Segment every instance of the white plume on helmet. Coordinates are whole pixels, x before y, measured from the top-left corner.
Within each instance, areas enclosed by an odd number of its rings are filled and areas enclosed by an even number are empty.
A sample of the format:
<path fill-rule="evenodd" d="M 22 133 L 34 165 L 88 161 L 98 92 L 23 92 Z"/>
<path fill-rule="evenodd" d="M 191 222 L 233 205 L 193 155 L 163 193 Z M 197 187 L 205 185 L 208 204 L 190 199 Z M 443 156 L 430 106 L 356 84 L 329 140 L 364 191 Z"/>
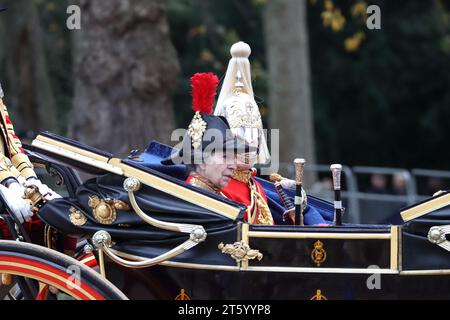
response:
<path fill-rule="evenodd" d="M 230 60 L 218 99 L 214 113 L 216 115 L 226 117 L 233 133 L 238 139 L 242 139 L 250 145 L 258 148 L 258 154 L 249 152 L 247 155 L 251 160 L 251 164 L 259 163 L 264 164 L 270 161 L 270 156 L 263 130 L 261 117 L 258 106 L 255 102 L 251 79 L 251 72 L 249 58 L 251 51 L 251 47 L 246 43 L 241 41 L 234 44 L 231 48 L 230 52 L 232 57 Z"/>

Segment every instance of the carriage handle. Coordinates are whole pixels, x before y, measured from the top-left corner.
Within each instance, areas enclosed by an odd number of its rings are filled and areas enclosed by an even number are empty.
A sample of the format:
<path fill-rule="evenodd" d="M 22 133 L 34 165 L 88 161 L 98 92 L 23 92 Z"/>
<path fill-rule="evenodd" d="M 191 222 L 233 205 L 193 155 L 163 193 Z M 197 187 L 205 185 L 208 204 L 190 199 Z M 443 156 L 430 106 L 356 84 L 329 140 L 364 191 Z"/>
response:
<path fill-rule="evenodd" d="M 112 240 L 110 234 L 103 230 L 101 230 L 96 232 L 92 238 L 92 241 L 94 245 L 98 250 L 102 250 L 110 259 L 116 263 L 125 267 L 132 268 L 146 268 L 155 265 L 179 255 L 195 246 L 205 240 L 199 240 L 192 236 L 188 240 L 171 250 L 161 255 L 154 258 L 146 258 L 138 256 L 132 256 L 114 249 L 110 248 L 112 244 Z M 133 260 L 139 260 L 137 261 L 132 261 L 121 258 L 120 256 L 127 257 L 132 257 Z"/>
<path fill-rule="evenodd" d="M 142 211 L 137 203 L 134 193 L 140 189 L 141 185 L 140 181 L 134 177 L 130 177 L 125 180 L 123 185 L 124 189 L 128 192 L 130 203 L 137 215 L 141 218 L 147 223 L 155 227 L 166 230 L 187 233 L 192 235 L 194 233 L 196 239 L 203 239 L 199 242 L 205 241 L 207 234 L 204 228 L 201 225 L 183 224 L 166 222 L 155 219 L 149 216 L 144 212 Z"/>
<path fill-rule="evenodd" d="M 137 256 L 133 256 L 133 260 L 139 260 L 135 262 L 121 258 L 130 256 L 117 250 L 111 249 L 112 241 L 110 234 L 103 230 L 97 231 L 93 236 L 92 241 L 95 247 L 105 253 L 111 260 L 120 265 L 131 268 L 145 268 L 155 265 L 179 255 L 192 248 L 206 239 L 207 234 L 203 226 L 198 225 L 173 223 L 161 221 L 148 216 L 138 205 L 134 193 L 140 189 L 141 185 L 140 181 L 133 177 L 129 177 L 124 182 L 123 187 L 128 193 L 131 205 L 137 215 L 147 223 L 157 228 L 172 231 L 191 234 L 189 239 L 171 250 L 161 255 L 151 259 Z"/>

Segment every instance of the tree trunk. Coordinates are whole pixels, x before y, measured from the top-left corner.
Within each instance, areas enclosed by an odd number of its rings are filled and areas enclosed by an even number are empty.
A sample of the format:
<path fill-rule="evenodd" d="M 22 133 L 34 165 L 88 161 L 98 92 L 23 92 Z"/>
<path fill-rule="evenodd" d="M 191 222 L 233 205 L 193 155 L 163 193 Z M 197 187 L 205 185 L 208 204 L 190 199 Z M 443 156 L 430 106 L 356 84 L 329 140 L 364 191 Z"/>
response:
<path fill-rule="evenodd" d="M 74 138 L 92 146 L 110 151 L 122 156 L 127 154 L 132 149 L 144 149 L 150 140 L 157 140 L 165 143 L 169 142 L 170 134 L 174 127 L 174 118 L 171 97 L 176 85 L 176 80 L 179 73 L 179 67 L 175 49 L 171 43 L 168 24 L 165 12 L 165 1 L 161 0 L 80 0 L 82 29 L 73 31 L 74 39 L 74 59 L 75 93 L 69 135 Z"/>
<path fill-rule="evenodd" d="M 35 3 L 27 0 L 11 0 L 2 2 L 8 7 L 8 11 L 1 13 L 2 27 L 5 36 L 2 45 L 2 57 L 6 66 L 7 79 L 3 79 L 8 89 L 5 93 L 7 105 L 12 116 L 13 123 L 17 132 L 32 130 L 36 133 L 42 130 L 58 131 L 56 105 L 48 71 L 42 29 Z"/>
<path fill-rule="evenodd" d="M 305 158 L 308 164 L 315 163 L 315 157 L 313 116 L 311 98 L 309 51 L 307 24 L 307 13 L 306 0 L 272 0 L 267 3 L 263 16 L 269 75 L 269 122 L 271 129 L 280 129 L 280 162 L 291 162 L 296 158 Z M 311 183 L 315 175 L 308 175 L 304 177 Z"/>

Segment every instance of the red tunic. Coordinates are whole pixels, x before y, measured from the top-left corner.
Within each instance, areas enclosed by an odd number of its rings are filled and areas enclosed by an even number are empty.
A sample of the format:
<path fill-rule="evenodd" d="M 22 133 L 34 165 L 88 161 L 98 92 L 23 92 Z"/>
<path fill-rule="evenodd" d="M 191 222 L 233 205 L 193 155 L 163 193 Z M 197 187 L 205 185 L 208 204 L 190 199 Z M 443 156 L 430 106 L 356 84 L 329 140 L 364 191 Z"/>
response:
<path fill-rule="evenodd" d="M 29 234 L 31 239 L 33 243 L 37 243 L 38 244 L 43 245 L 43 237 L 44 223 L 35 215 L 33 215 L 30 221 L 31 222 L 26 222 L 23 224 L 25 231 Z M 9 232 L 8 227 L 5 221 L 1 220 L 0 221 L 0 231 L 5 239 L 8 240 L 12 240 L 12 236 Z"/>
<path fill-rule="evenodd" d="M 191 174 L 186 181 L 190 184 L 210 191 L 242 204 L 247 207 L 244 217 L 244 221 L 254 224 L 260 224 L 273 225 L 274 223 L 270 210 L 267 204 L 267 198 L 263 188 L 257 181 L 250 176 L 246 177 L 247 182 L 240 181 L 235 179 L 231 179 L 226 188 L 219 190 L 212 186 L 210 182 L 203 177 L 195 173 L 191 173 Z M 257 172 L 253 172 L 253 176 Z M 251 221 L 249 221 L 249 217 L 251 217 Z"/>
<path fill-rule="evenodd" d="M 247 183 L 233 179 L 231 179 L 227 186 L 221 190 L 224 196 L 232 200 L 240 203 L 244 205 L 248 208 L 244 215 L 244 219 L 247 223 L 248 221 L 249 210 L 251 212 L 254 207 L 254 203 L 252 203 L 251 191 L 247 181 Z M 263 188 L 260 183 L 253 178 L 251 178 L 252 182 L 256 186 L 256 190 L 261 196 L 264 200 L 266 206 L 267 204 L 267 198 Z M 250 223 L 256 223 L 258 216 L 254 216 L 255 221 L 251 221 Z"/>
<path fill-rule="evenodd" d="M 213 185 L 205 178 L 194 172 L 193 172 L 187 177 L 186 182 L 197 187 L 208 190 L 214 193 L 222 195 L 219 188 Z"/>

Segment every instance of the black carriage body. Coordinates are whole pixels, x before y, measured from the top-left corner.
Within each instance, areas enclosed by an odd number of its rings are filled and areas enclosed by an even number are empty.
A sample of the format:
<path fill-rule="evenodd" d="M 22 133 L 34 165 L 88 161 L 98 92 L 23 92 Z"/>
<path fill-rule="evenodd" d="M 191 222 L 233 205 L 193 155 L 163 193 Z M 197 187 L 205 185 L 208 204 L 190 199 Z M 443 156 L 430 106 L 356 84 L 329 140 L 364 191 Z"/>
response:
<path fill-rule="evenodd" d="M 175 257 L 148 268 L 130 268 L 121 266 L 106 257 L 106 274 L 109 280 L 131 299 L 173 299 L 177 298 L 208 299 L 409 299 L 450 298 L 450 252 L 428 241 L 427 234 L 431 226 L 442 226 L 448 223 L 445 207 L 450 203 L 449 197 L 441 198 L 439 204 L 406 208 L 404 218 L 406 222 L 403 226 L 379 225 L 346 225 L 337 227 L 287 226 L 254 226 L 243 222 L 244 207 L 221 197 L 193 187 L 162 169 L 154 170 L 133 161 L 115 159 L 110 155 L 47 133 L 37 138 L 38 143 L 33 143 L 36 157 L 51 164 L 55 162 L 94 173 L 95 177 L 80 186 L 71 186 L 77 190 L 74 195 L 47 203 L 39 213 L 43 221 L 64 233 L 91 238 L 96 231 L 105 230 L 111 235 L 115 250 L 132 260 L 155 258 L 187 240 L 190 235 L 159 229 L 146 223 L 132 211 L 118 211 L 117 219 L 111 224 L 101 224 L 94 217 L 88 199 L 92 194 L 102 198 L 113 198 L 129 203 L 128 195 L 122 187 L 125 177 L 134 176 L 144 185 L 136 194 L 137 205 L 149 216 L 167 222 L 202 225 L 208 234 L 205 241 Z M 262 259 L 239 260 L 232 257 L 233 244 L 244 244 L 262 254 Z M 69 220 L 69 210 L 73 205 L 87 217 L 87 223 L 77 227 Z M 229 250 L 225 253 L 221 252 L 227 244 Z M 77 158 L 80 153 L 84 158 Z"/>
<path fill-rule="evenodd" d="M 372 274 L 355 274 L 351 270 L 347 273 L 284 272 L 226 271 L 215 271 L 204 269 L 183 268 L 163 266 L 156 266 L 146 270 L 137 269 L 133 270 L 121 267 L 116 264 L 106 264 L 110 274 L 108 278 L 130 299 L 163 300 L 174 300 L 184 293 L 188 299 L 197 300 L 206 300 L 210 299 L 221 300 L 354 300 L 433 299 L 449 299 L 450 278 L 446 276 L 400 276 L 396 274 L 381 274 L 379 288 L 367 282 L 374 283 Z"/>
<path fill-rule="evenodd" d="M 153 268 L 129 270 L 109 261 L 107 267 L 111 278 L 130 299 L 173 299 L 183 293 L 191 299 L 272 299 L 278 300 L 297 299 L 450 299 L 450 276 L 440 275 L 438 270 L 427 270 L 429 274 L 412 271 L 401 271 L 400 260 L 400 228 L 394 227 L 384 229 L 368 228 L 353 234 L 351 228 L 327 228 L 318 232 L 307 227 L 295 227 L 299 230 L 263 230 L 260 226 L 257 231 L 247 225 L 243 225 L 244 234 L 248 226 L 249 246 L 260 250 L 264 256 L 262 260 L 239 264 L 234 267 L 208 264 L 197 264 L 195 260 L 188 264 L 167 262 Z M 315 250 L 319 241 L 327 257 L 318 255 Z M 349 238 L 343 238 L 346 233 Z"/>

